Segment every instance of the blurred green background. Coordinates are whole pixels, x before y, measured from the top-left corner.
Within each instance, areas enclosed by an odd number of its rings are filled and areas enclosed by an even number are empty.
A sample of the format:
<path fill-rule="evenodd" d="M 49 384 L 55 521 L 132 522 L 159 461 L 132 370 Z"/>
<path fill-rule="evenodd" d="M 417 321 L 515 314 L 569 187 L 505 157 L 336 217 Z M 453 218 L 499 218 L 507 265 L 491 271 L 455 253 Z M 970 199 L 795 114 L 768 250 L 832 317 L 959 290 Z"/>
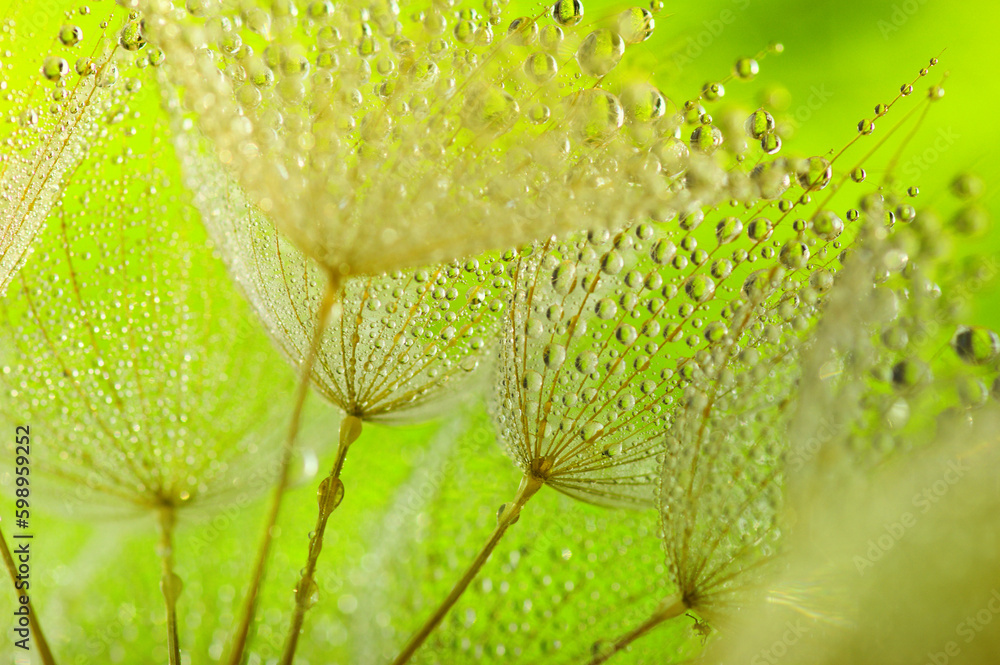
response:
<path fill-rule="evenodd" d="M 807 2 L 800 0 L 713 0 L 695 3 L 669 2 L 658 16 L 655 36 L 627 56 L 631 67 L 651 69 L 659 86 L 677 104 L 697 94 L 704 82 L 727 76 L 736 58 L 757 53 L 776 40 L 785 46 L 783 55 L 766 57 L 754 82 L 727 84 L 728 97 L 752 109 L 764 99 L 785 100 L 785 115 L 800 121 L 788 148 L 803 156 L 838 150 L 856 134 L 857 121 L 872 116 L 874 104 L 887 102 L 936 55 L 941 61 L 899 108 L 877 124 L 875 140 L 947 73 L 945 98 L 936 103 L 900 162 L 899 175 L 922 190 L 919 200 L 954 210 L 946 190 L 955 175 L 972 169 L 986 180 L 984 203 L 995 216 L 1000 212 L 1000 162 L 993 156 L 1000 147 L 996 117 L 1000 90 L 994 70 L 1000 59 L 1000 5 L 994 2 Z M 519 475 L 497 445 L 480 404 L 455 421 L 399 428 L 370 427 L 353 450 L 344 473 L 346 499 L 333 518 L 320 569 L 321 602 L 310 612 L 299 663 L 383 663 L 451 583 L 490 530 L 498 505 L 513 498 Z M 495 554 L 481 576 L 414 662 L 583 663 L 593 641 L 615 636 L 647 614 L 666 590 L 656 514 L 611 514 L 544 490 Z M 54 648 L 64 663 L 146 663 L 166 660 L 153 519 L 142 516 L 108 523 L 95 521 L 86 511 L 55 508 L 35 520 L 37 585 L 33 591 Z M 249 568 L 248 553 L 257 541 L 263 501 L 248 509 L 182 518 L 177 549 L 178 570 L 186 585 L 180 602 L 186 663 L 216 662 Z M 295 583 L 315 514 L 315 491 L 308 481 L 289 495 L 281 522 L 278 546 L 262 601 L 260 634 L 251 663 L 267 662 L 279 653 Z M 620 664 L 680 661 L 699 643 L 689 624 L 681 622 L 616 659 Z M 968 322 L 1000 328 L 1000 293 L 989 289 L 972 295 Z M 40 50 L 3 53 L 3 79 L 16 87 L 21 62 L 36 67 Z M 46 0 L 35 0 L 36 9 L 45 6 L 38 34 L 52 35 L 65 16 Z M 158 115 L 156 91 L 151 87 L 130 101 L 131 110 L 146 118 Z M 970 248 L 997 259 L 1000 236 L 995 226 L 986 236 L 970 240 Z M 331 434 L 315 433 L 305 444 L 318 452 L 320 470 L 329 464 Z M 92 24 L 113 10 L 112 2 L 90 2 Z M 893 149 L 890 145 L 867 169 L 874 182 Z M 622 4 L 585 2 L 588 14 L 598 15 Z M 10 616 L 13 601 L 8 588 L 0 597 L 0 617 Z M 538 13 L 539 5 L 522 2 L 523 14 Z M 163 195 L 184 199 L 177 186 Z M 14 653 L 5 637 L 0 654 Z"/>

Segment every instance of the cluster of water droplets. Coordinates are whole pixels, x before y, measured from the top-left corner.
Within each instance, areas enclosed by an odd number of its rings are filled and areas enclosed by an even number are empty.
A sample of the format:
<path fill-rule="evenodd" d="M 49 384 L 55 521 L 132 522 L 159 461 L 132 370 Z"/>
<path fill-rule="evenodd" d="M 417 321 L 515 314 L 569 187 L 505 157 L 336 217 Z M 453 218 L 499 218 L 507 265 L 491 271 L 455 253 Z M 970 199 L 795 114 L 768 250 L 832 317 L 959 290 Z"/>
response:
<path fill-rule="evenodd" d="M 59 198 L 64 185 L 88 153 L 106 144 L 109 137 L 106 126 L 116 124 L 139 85 L 136 79 L 120 75 L 121 51 L 112 27 L 124 19 L 125 11 L 118 7 L 103 7 L 92 13 L 90 6 L 55 2 L 46 5 L 47 11 L 36 11 L 32 5 L 13 3 L 0 23 L 0 216 L 0 291 L 4 290 L 31 250 L 29 246 Z"/>
<path fill-rule="evenodd" d="M 959 209 L 948 224 L 932 207 L 919 208 L 905 198 L 878 195 L 867 202 L 872 208 L 870 214 L 897 227 L 889 236 L 872 241 L 858 252 L 865 278 L 873 280 L 874 288 L 841 291 L 828 321 L 817 333 L 815 349 L 806 360 L 823 381 L 809 386 L 814 398 L 806 401 L 797 423 L 807 428 L 826 421 L 829 430 L 822 445 L 808 453 L 809 460 L 821 456 L 830 464 L 848 459 L 866 466 L 922 446 L 942 431 L 969 425 L 978 411 L 1000 392 L 997 362 L 1000 357 L 1000 337 L 988 328 L 962 324 L 970 289 L 994 279 L 997 267 L 979 257 L 956 259 L 941 249 L 968 236 L 971 230 L 959 223 L 969 202 L 960 200 Z"/>
<path fill-rule="evenodd" d="M 593 227 L 614 227 L 651 215 L 662 219 L 722 198 L 759 196 L 740 179 L 731 187 L 725 168 L 709 156 L 724 138 L 701 103 L 716 100 L 724 94 L 721 84 L 679 108 L 654 86 L 617 71 L 655 28 L 654 14 L 637 6 L 612 16 L 588 15 L 580 2 L 560 2 L 532 16 L 508 17 L 501 3 L 489 2 L 483 11 L 437 4 L 409 13 L 392 1 L 343 8 L 330 3 L 188 3 L 184 9 L 153 1 L 143 4 L 151 38 L 166 51 L 169 79 L 182 89 L 187 112 L 243 186 L 252 202 L 304 251 L 327 269 L 346 274 L 368 274 L 447 260 L 578 228 L 581 218 Z M 746 59 L 735 68 L 744 79 L 757 73 L 756 60 Z M 699 140 L 696 132 L 718 135 L 716 142 Z"/>
<path fill-rule="evenodd" d="M 810 208 L 809 219 L 792 217 L 804 207 L 784 198 L 789 205 L 765 203 L 753 210 L 723 207 L 714 212 L 689 214 L 668 225 L 650 221 L 616 234 L 597 230 L 573 241 L 538 244 L 520 256 L 515 275 L 513 305 L 503 331 L 503 347 L 496 410 L 502 438 L 521 467 L 527 472 L 544 460 L 546 482 L 565 492 L 602 503 L 638 503 L 652 499 L 663 438 L 678 417 L 699 416 L 703 394 L 728 364 L 730 356 L 744 347 L 782 340 L 787 332 L 806 329 L 816 304 L 830 286 L 845 224 L 833 211 Z M 675 462 L 692 453 L 687 441 L 668 454 Z M 829 183 L 829 174 L 825 180 L 800 183 L 809 192 Z M 763 302 L 769 308 L 752 316 L 749 309 Z M 752 367 L 762 360 L 748 353 L 746 362 Z M 679 223 L 680 234 L 669 227 Z"/>

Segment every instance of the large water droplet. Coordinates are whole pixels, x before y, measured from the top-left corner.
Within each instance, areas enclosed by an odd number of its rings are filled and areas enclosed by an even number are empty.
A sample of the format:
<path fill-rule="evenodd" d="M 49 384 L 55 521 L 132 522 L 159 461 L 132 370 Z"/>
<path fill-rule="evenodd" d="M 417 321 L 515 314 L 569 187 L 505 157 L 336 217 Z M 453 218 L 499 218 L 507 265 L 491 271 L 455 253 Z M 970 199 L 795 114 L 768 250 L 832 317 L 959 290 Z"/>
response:
<path fill-rule="evenodd" d="M 609 73 L 620 61 L 624 53 L 625 42 L 617 33 L 607 29 L 599 29 L 590 33 L 582 42 L 577 52 L 577 60 L 584 74 L 591 76 L 600 77 Z"/>

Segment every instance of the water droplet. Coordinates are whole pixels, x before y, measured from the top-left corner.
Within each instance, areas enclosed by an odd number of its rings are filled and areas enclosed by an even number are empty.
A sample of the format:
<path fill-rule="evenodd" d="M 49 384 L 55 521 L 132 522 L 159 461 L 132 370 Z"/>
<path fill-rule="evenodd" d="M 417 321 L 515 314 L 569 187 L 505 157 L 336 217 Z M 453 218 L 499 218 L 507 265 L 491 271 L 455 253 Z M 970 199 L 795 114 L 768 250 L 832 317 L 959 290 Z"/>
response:
<path fill-rule="evenodd" d="M 755 139 L 761 139 L 775 130 L 775 121 L 772 115 L 761 108 L 750 115 L 746 123 L 746 130 L 748 135 Z"/>
<path fill-rule="evenodd" d="M 467 96 L 464 109 L 463 118 L 471 130 L 481 132 L 502 133 L 509 129 L 517 118 L 519 111 L 518 104 L 508 92 L 492 86 L 485 86 Z"/>
<path fill-rule="evenodd" d="M 824 189 L 829 183 L 832 177 L 832 167 L 829 161 L 822 157 L 810 157 L 806 162 L 803 169 L 798 173 L 798 180 L 801 186 L 812 191 L 818 191 Z"/>
<path fill-rule="evenodd" d="M 553 5 L 552 12 L 553 19 L 558 23 L 562 25 L 569 26 L 575 25 L 583 19 L 584 12 L 584 8 L 581 0 L 560 0 Z"/>
<path fill-rule="evenodd" d="M 707 154 L 712 154 L 721 146 L 724 140 L 724 136 L 720 128 L 711 125 L 701 125 L 693 130 L 690 137 L 691 147 Z"/>
<path fill-rule="evenodd" d="M 624 109 L 616 96 L 603 90 L 597 89 L 589 89 L 581 92 L 573 102 L 572 114 L 574 126 L 579 134 L 589 143 L 602 143 L 608 139 L 621 128 L 624 122 Z"/>
<path fill-rule="evenodd" d="M 59 32 L 59 40 L 66 46 L 74 46 L 80 43 L 83 38 L 83 31 L 79 26 L 68 24 L 62 26 Z"/>
<path fill-rule="evenodd" d="M 553 270 L 552 277 L 552 286 L 557 293 L 564 296 L 569 294 L 576 287 L 576 263 L 569 261 L 563 261 Z"/>
<path fill-rule="evenodd" d="M 619 34 L 607 29 L 599 29 L 592 32 L 583 40 L 576 54 L 577 60 L 584 74 L 591 76 L 600 77 L 609 73 L 620 61 L 624 53 L 625 43 Z M 603 92 L 594 89 L 593 92 Z"/>
<path fill-rule="evenodd" d="M 753 220 L 747 225 L 747 234 L 750 239 L 759 242 L 765 240 L 770 237 L 773 229 L 773 223 L 770 219 L 761 217 Z"/>
<path fill-rule="evenodd" d="M 771 155 L 778 153 L 780 151 L 782 144 L 781 138 L 775 133 L 767 134 L 761 138 L 760 143 L 762 149 L 766 154 Z"/>
<path fill-rule="evenodd" d="M 630 85 L 622 92 L 621 101 L 627 118 L 630 122 L 647 123 L 655 121 L 663 117 L 666 110 L 666 99 L 659 90 L 650 84 L 643 83 Z"/>
<path fill-rule="evenodd" d="M 979 326 L 961 326 L 951 339 L 951 346 L 958 356 L 967 363 L 975 365 L 981 365 L 990 363 L 1000 355 L 1000 336 L 992 330 Z"/>
<path fill-rule="evenodd" d="M 529 45 L 534 43 L 537 39 L 539 31 L 537 23 L 528 17 L 520 17 L 511 21 L 507 31 L 508 37 L 513 43 L 521 45 Z"/>
<path fill-rule="evenodd" d="M 526 73 L 538 84 L 544 83 L 552 79 L 558 73 L 558 66 L 555 57 L 548 53 L 540 52 L 536 52 L 529 57 L 525 62 L 524 67 Z"/>
<path fill-rule="evenodd" d="M 815 215 L 812 220 L 811 229 L 813 233 L 823 240 L 830 241 L 834 240 L 840 236 L 844 229 L 844 223 L 842 219 L 832 211 L 828 210 L 822 210 Z"/>
<path fill-rule="evenodd" d="M 810 255 L 809 250 L 806 244 L 798 241 L 790 240 L 784 244 L 780 252 L 779 259 L 784 266 L 789 269 L 799 269 L 805 267 Z"/>
<path fill-rule="evenodd" d="M 647 40 L 653 34 L 655 27 L 655 21 L 650 11 L 640 7 L 631 7 L 621 12 L 618 17 L 618 32 L 627 44 L 636 44 Z"/>
<path fill-rule="evenodd" d="M 301 599 L 300 601 L 304 607 L 311 608 L 317 604 L 319 600 L 319 587 L 315 580 L 311 576 L 307 579 L 302 577 L 295 591 L 297 599 Z"/>
<path fill-rule="evenodd" d="M 591 374 L 596 370 L 598 362 L 598 357 L 593 351 L 584 351 L 577 356 L 574 363 L 576 370 L 583 374 Z"/>
<path fill-rule="evenodd" d="M 611 250 L 604 255 L 601 260 L 601 268 L 603 273 L 610 275 L 615 275 L 619 273 L 624 266 L 624 259 L 621 253 L 615 250 Z"/>
<path fill-rule="evenodd" d="M 323 514 L 329 514 L 339 506 L 344 496 L 344 485 L 340 479 L 327 477 L 320 484 L 317 491 L 317 496 L 319 511 Z"/>
<path fill-rule="evenodd" d="M 47 80 L 56 82 L 70 73 L 70 67 L 68 62 L 62 58 L 53 56 L 49 56 L 44 60 L 42 68 L 42 73 Z"/>
<path fill-rule="evenodd" d="M 741 80 L 748 81 L 753 79 L 759 72 L 759 64 L 754 58 L 741 58 L 735 62 L 733 70 L 734 75 Z"/>
<path fill-rule="evenodd" d="M 689 298 L 699 303 L 706 302 L 714 295 L 716 286 L 714 281 L 706 275 L 695 274 L 685 282 L 684 289 Z"/>
<path fill-rule="evenodd" d="M 595 313 L 598 318 L 602 320 L 609 320 L 613 318 L 617 315 L 618 306 L 614 300 L 610 298 L 602 298 L 595 304 Z"/>
<path fill-rule="evenodd" d="M 729 216 L 718 222 L 716 229 L 716 236 L 720 245 L 731 242 L 739 236 L 743 229 L 743 225 L 741 220 L 735 217 Z"/>
<path fill-rule="evenodd" d="M 119 44 L 128 51 L 136 51 L 146 47 L 146 41 L 142 33 L 141 27 L 139 21 L 129 21 L 122 29 L 119 35 Z"/>
<path fill-rule="evenodd" d="M 550 343 L 544 347 L 542 355 L 543 361 L 548 369 L 553 370 L 557 370 L 561 367 L 565 360 L 565 347 L 560 344 Z"/>

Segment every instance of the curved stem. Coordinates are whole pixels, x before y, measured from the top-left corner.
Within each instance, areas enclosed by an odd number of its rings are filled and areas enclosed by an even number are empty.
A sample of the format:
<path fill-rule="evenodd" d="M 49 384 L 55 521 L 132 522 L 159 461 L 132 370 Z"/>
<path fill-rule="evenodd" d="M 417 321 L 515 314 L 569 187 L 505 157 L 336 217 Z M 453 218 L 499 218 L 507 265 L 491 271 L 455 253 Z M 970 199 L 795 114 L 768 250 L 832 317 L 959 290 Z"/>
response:
<path fill-rule="evenodd" d="M 29 626 L 31 633 L 34 637 L 39 657 L 43 665 L 55 665 L 55 661 L 39 622 L 33 605 L 30 601 L 25 586 L 18 587 L 18 571 L 10 550 L 3 535 L 0 530 L 0 551 L 6 567 L 10 575 L 19 600 L 19 606 L 27 606 Z"/>
<path fill-rule="evenodd" d="M 332 310 L 340 299 L 341 279 L 331 273 L 318 313 L 313 336 L 302 364 L 291 419 L 279 462 L 278 476 L 265 522 L 265 527 L 253 569 L 250 585 L 242 608 L 239 622 L 233 636 L 227 661 L 228 665 L 238 665 L 242 662 L 251 625 L 255 616 L 256 604 L 272 541 L 272 529 L 276 523 L 283 496 L 289 484 L 289 469 L 305 400 L 308 391 L 312 371 Z"/>
<path fill-rule="evenodd" d="M 168 661 L 170 665 L 180 665 L 180 652 L 177 621 L 176 602 L 182 590 L 182 583 L 179 577 L 174 572 L 173 547 L 173 534 L 176 518 L 173 506 L 165 505 L 159 509 L 160 535 L 160 540 L 158 548 L 162 566 L 162 575 L 160 585 L 165 601 L 168 638 Z"/>
<path fill-rule="evenodd" d="M 502 507 L 502 511 L 498 517 L 498 523 L 490 538 L 466 571 L 434 613 L 427 620 L 423 625 L 409 640 L 404 648 L 394 660 L 392 665 L 402 665 L 407 662 L 443 619 L 476 576 L 497 545 L 508 528 L 519 519 L 521 510 L 526 503 L 542 486 L 543 480 L 534 475 L 526 474 L 523 479 L 513 502 Z"/>
<path fill-rule="evenodd" d="M 330 473 L 320 484 L 317 494 L 318 504 L 318 514 L 316 526 L 310 538 L 307 562 L 296 590 L 295 607 L 281 662 L 284 665 L 288 665 L 292 663 L 304 620 L 306 611 L 315 604 L 317 589 L 314 575 L 319 556 L 322 550 L 325 529 L 329 517 L 342 501 L 344 494 L 344 488 L 340 476 L 349 447 L 360 435 L 362 428 L 362 421 L 357 416 L 349 415 L 343 419 L 340 429 L 339 445 L 336 458 Z"/>
<path fill-rule="evenodd" d="M 675 596 L 664 601 L 654 613 L 644 622 L 632 630 L 618 638 L 609 648 L 598 653 L 589 661 L 588 665 L 598 665 L 605 662 L 619 652 L 625 649 L 633 642 L 642 637 L 659 625 L 667 621 L 682 615 L 690 609 L 682 598 Z"/>

